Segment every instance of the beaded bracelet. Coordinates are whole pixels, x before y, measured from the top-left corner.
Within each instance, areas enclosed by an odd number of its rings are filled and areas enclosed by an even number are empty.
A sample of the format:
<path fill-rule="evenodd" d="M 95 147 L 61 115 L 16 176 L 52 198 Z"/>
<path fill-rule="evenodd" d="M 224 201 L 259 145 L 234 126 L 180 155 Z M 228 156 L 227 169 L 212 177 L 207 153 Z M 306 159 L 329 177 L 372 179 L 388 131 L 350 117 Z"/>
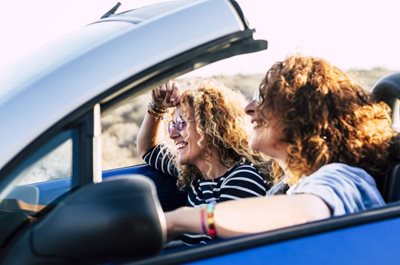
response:
<path fill-rule="evenodd" d="M 150 116 L 157 120 L 161 120 L 163 119 L 163 115 L 169 111 L 165 108 L 163 108 L 156 106 L 153 102 L 149 102 L 148 106 L 148 110 L 147 110 Z"/>
<path fill-rule="evenodd" d="M 162 120 L 163 118 L 163 114 L 159 113 L 156 112 L 150 109 L 147 110 L 147 111 L 150 116 L 157 120 Z"/>
<path fill-rule="evenodd" d="M 207 205 L 207 218 L 208 230 L 208 234 L 211 238 L 215 238 L 217 235 L 216 230 L 214 217 L 214 213 L 216 202 L 214 201 Z"/>
<path fill-rule="evenodd" d="M 151 100 L 148 104 L 148 109 L 150 109 L 154 111 L 154 112 L 161 113 L 163 114 L 168 112 L 167 108 L 158 106 L 152 101 Z"/>

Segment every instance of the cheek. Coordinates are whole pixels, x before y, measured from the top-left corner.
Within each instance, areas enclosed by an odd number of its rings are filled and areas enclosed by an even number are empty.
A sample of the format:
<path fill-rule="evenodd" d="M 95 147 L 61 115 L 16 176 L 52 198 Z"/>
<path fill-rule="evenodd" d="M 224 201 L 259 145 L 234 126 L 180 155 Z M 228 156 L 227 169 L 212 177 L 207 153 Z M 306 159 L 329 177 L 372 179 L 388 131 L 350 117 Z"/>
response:
<path fill-rule="evenodd" d="M 200 136 L 197 131 L 194 125 L 191 125 L 191 126 L 187 128 L 187 133 L 191 139 L 196 140 L 200 138 Z"/>

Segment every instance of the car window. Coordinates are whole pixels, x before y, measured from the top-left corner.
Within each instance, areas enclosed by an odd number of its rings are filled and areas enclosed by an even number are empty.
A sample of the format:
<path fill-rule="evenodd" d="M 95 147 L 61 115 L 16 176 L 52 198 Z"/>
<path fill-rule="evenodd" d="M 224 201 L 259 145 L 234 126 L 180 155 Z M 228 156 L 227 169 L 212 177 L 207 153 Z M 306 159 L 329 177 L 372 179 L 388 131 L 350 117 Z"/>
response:
<path fill-rule="evenodd" d="M 36 183 L 50 180 L 64 178 L 72 176 L 72 139 L 68 139 L 46 154 L 37 161 L 30 166 L 24 169 L 20 174 L 20 180 L 19 184 L 23 185 Z"/>
<path fill-rule="evenodd" d="M 151 97 L 150 92 L 144 94 L 130 99 L 114 107 L 113 109 L 102 114 L 101 122 L 102 124 L 102 164 L 103 170 L 111 169 L 129 166 L 143 163 L 142 159 L 138 153 L 136 145 L 136 140 L 138 132 L 146 110 L 147 104 Z"/>
<path fill-rule="evenodd" d="M 71 177 L 73 173 L 73 157 L 74 135 L 73 131 L 65 131 L 54 137 L 38 149 L 21 163 L 9 176 L 15 180 L 7 187 L 5 199 L 18 199 L 28 204 L 37 205 L 46 205 L 58 196 L 51 197 L 51 194 L 61 195 L 60 193 L 70 190 L 71 184 Z M 63 191 L 58 190 L 62 185 Z M 45 188 L 47 192 L 43 192 Z"/>

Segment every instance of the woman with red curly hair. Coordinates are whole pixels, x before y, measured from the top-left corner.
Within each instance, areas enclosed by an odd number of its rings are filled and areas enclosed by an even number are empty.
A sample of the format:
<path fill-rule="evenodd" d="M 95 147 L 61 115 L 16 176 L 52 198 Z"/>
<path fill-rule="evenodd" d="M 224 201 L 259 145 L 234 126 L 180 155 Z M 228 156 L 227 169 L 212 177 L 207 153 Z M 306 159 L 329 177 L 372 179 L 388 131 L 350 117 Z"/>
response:
<path fill-rule="evenodd" d="M 378 190 L 373 176 L 378 178 L 384 175 L 396 157 L 390 152 L 397 133 L 391 128 L 390 110 L 386 104 L 374 101 L 369 93 L 343 71 L 321 59 L 301 56 L 292 56 L 283 61 L 275 63 L 267 73 L 254 100 L 246 108 L 246 113 L 251 117 L 253 132 L 250 141 L 251 148 L 270 157 L 272 162 L 272 173 L 275 183 L 268 193 L 265 198 L 255 198 L 223 203 L 208 207 L 204 210 L 180 208 L 166 214 L 169 236 L 172 237 L 185 231 L 201 231 L 222 237 L 260 232 L 336 216 L 357 212 L 386 204 Z M 202 211 L 208 213 L 203 216 Z"/>
<path fill-rule="evenodd" d="M 176 82 L 170 81 L 153 90 L 152 97 L 148 111 L 140 129 L 137 142 L 139 151 L 146 163 L 168 175 L 176 178 L 178 186 L 187 191 L 187 205 L 191 207 L 199 207 L 208 203 L 214 203 L 250 197 L 265 197 L 268 186 L 265 176 L 269 176 L 269 165 L 260 154 L 252 151 L 248 145 L 248 132 L 246 128 L 246 115 L 244 109 L 247 102 L 242 94 L 215 82 L 203 81 L 191 89 L 181 92 Z M 169 138 L 173 141 L 173 145 L 162 142 L 163 120 L 167 115 L 168 109 L 172 109 L 172 118 L 168 124 Z M 192 235 L 188 234 L 182 238 L 185 243 L 192 244 L 209 241 L 210 236 L 198 234 Z"/>

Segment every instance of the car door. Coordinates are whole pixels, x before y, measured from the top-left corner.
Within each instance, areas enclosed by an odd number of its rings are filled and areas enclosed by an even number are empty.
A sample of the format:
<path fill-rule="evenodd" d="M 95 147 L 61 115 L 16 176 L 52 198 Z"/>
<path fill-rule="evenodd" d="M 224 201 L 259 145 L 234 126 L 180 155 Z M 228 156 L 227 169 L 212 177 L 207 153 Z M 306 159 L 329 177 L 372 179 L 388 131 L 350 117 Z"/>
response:
<path fill-rule="evenodd" d="M 400 207 L 398 202 L 382 208 L 351 215 L 329 219 L 258 234 L 228 239 L 219 240 L 209 245 L 164 253 L 164 255 L 125 264 L 139 265 L 152 264 L 302 264 L 392 264 L 397 262 L 397 247 L 400 242 L 398 235 L 400 227 Z"/>

